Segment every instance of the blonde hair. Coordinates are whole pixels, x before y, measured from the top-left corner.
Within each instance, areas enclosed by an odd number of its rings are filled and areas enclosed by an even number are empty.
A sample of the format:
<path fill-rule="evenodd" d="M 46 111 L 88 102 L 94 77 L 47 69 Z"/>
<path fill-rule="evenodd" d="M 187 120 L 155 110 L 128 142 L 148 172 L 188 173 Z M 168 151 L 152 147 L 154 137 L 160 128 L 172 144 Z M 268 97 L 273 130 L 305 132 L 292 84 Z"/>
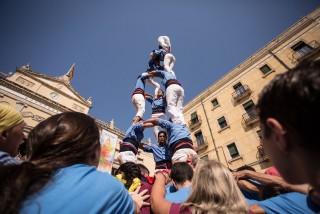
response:
<path fill-rule="evenodd" d="M 240 191 L 231 172 L 225 167 L 220 163 L 214 160 L 206 161 L 201 160 L 197 165 L 192 182 L 191 186 L 192 190 L 190 195 L 182 207 L 191 206 L 192 210 L 192 213 L 196 214 L 204 212 L 208 214 L 225 213 L 248 213 L 248 205 L 244 197 Z"/>

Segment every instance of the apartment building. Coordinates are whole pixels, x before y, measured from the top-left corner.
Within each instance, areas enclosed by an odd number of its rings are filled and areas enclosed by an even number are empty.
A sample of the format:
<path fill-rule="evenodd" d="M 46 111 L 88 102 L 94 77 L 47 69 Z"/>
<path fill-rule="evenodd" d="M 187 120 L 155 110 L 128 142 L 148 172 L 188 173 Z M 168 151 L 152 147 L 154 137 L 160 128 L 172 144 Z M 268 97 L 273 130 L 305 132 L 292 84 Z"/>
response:
<path fill-rule="evenodd" d="M 258 171 L 262 171 L 272 165 L 270 161 L 264 152 L 260 144 L 260 140 L 261 132 L 259 126 L 259 119 L 254 110 L 260 92 L 276 75 L 296 66 L 299 62 L 306 58 L 316 58 L 320 56 L 320 8 L 318 8 L 301 19 L 281 34 L 226 74 L 185 105 L 183 110 L 185 119 L 190 130 L 193 141 L 200 158 L 205 159 L 215 159 L 232 169 L 236 169 L 244 165 L 248 165 L 253 167 Z"/>

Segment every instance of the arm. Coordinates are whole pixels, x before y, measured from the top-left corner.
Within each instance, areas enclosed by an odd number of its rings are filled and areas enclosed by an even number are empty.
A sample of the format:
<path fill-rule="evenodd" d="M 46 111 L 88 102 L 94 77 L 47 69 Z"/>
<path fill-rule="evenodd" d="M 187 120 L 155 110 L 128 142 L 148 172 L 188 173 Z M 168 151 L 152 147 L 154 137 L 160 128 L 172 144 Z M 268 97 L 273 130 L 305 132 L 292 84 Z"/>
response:
<path fill-rule="evenodd" d="M 297 185 L 293 185 L 286 182 L 280 177 L 266 174 L 252 171 L 248 170 L 242 170 L 244 171 L 234 172 L 233 175 L 235 176 L 236 180 L 250 178 L 260 182 L 264 184 L 276 184 L 288 190 L 298 192 L 305 194 L 307 194 L 308 190 L 308 186 L 307 184 Z"/>
<path fill-rule="evenodd" d="M 258 214 L 266 214 L 265 210 L 264 210 L 257 204 L 253 204 L 249 206 L 249 211 L 250 209 L 253 213 Z"/>
<path fill-rule="evenodd" d="M 243 189 L 249 192 L 258 193 L 260 192 L 260 190 L 257 186 L 250 182 L 246 180 L 238 180 L 238 182 L 237 183 L 239 188 L 242 189 Z"/>
<path fill-rule="evenodd" d="M 153 185 L 151 196 L 151 207 L 153 212 L 156 213 L 165 213 L 165 214 L 169 213 L 171 205 L 173 204 L 166 200 L 165 199 L 165 195 L 166 191 L 165 189 L 165 185 L 167 178 L 165 174 L 166 173 L 157 173 L 155 176 L 155 181 Z"/>

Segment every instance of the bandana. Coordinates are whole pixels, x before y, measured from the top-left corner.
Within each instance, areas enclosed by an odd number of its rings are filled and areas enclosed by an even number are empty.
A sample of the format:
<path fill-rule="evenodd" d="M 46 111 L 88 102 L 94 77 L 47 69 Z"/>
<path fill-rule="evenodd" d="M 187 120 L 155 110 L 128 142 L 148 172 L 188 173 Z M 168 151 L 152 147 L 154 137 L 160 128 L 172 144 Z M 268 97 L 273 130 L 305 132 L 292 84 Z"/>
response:
<path fill-rule="evenodd" d="M 20 112 L 17 111 L 17 110 L 10 106 L 2 104 L 0 104 L 0 132 L 1 132 L 13 127 L 18 124 L 22 122 L 23 122 L 23 118 Z"/>

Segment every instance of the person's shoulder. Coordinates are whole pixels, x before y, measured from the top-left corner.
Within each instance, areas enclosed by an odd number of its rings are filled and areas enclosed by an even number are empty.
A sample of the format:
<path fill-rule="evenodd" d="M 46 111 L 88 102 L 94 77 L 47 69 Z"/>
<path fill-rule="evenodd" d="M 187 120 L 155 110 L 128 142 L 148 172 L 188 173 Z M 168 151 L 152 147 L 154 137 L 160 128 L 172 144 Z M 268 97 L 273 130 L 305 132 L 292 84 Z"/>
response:
<path fill-rule="evenodd" d="M 191 214 L 192 212 L 191 206 L 183 206 L 182 208 L 182 203 L 172 203 L 171 207 L 170 208 L 169 214 L 178 214 L 176 213 L 183 214 Z"/>

